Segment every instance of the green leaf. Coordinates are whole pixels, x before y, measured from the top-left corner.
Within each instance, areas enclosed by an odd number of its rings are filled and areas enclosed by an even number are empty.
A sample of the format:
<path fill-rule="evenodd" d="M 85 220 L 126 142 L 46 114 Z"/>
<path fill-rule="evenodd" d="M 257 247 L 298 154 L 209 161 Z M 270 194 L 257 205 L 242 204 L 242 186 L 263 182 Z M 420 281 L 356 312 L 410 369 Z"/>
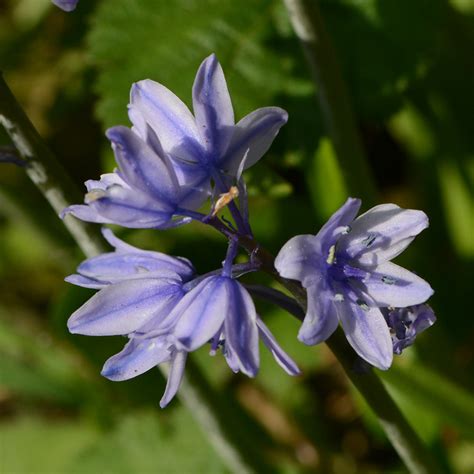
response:
<path fill-rule="evenodd" d="M 130 87 L 133 82 L 148 78 L 161 82 L 189 104 L 193 79 L 200 62 L 211 53 L 215 52 L 223 66 L 238 117 L 259 106 L 270 105 L 270 98 L 277 93 L 292 87 L 286 73 L 291 68 L 291 61 L 283 64 L 278 54 L 264 44 L 274 32 L 273 19 L 276 2 L 272 0 L 245 0 L 237 2 L 230 0 L 143 0 L 139 2 L 131 2 L 127 0 L 105 0 L 98 9 L 89 38 L 90 53 L 99 70 L 97 89 L 100 97 L 98 114 L 107 127 L 122 122 L 127 124 L 126 109 Z M 300 81 L 295 81 L 295 88 L 300 88 Z"/>

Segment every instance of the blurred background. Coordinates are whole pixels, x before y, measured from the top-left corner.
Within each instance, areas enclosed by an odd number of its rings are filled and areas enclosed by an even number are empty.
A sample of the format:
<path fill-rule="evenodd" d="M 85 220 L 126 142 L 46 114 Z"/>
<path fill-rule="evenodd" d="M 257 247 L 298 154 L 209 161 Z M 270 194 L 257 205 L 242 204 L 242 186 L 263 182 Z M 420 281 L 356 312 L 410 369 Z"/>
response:
<path fill-rule="evenodd" d="M 103 132 L 109 126 L 128 123 L 126 107 L 131 83 L 148 77 L 163 83 L 189 104 L 194 75 L 202 59 L 215 51 L 224 68 L 238 119 L 260 106 L 277 105 L 289 111 L 289 120 L 265 158 L 247 173 L 253 229 L 257 239 L 274 254 L 293 234 L 314 233 L 347 196 L 300 45 L 293 34 L 281 0 L 81 0 L 75 13 L 65 14 L 45 0 L 3 0 L 0 4 L 0 70 L 46 142 L 78 185 L 114 167 L 111 151 Z M 397 261 L 429 281 L 436 292 L 431 302 L 439 320 L 381 376 L 415 428 L 447 472 L 468 474 L 474 471 L 474 321 L 471 303 L 474 254 L 472 188 L 474 173 L 474 2 L 470 0 L 324 0 L 319 3 L 351 95 L 361 137 L 383 201 L 426 211 L 432 224 Z M 123 337 L 99 338 L 68 335 L 66 318 L 94 292 L 70 286 L 62 280 L 84 258 L 50 207 L 18 166 L 2 163 L 0 174 L 0 472 L 5 473 L 222 473 L 229 472 L 185 407 L 177 399 L 164 411 L 158 405 L 165 383 L 157 370 L 127 382 L 113 383 L 99 376 L 102 363 L 124 345 Z M 307 348 L 295 340 L 299 323 L 280 309 L 257 303 L 260 314 L 283 346 L 305 372 L 300 378 L 289 378 L 263 349 L 260 375 L 254 380 L 232 374 L 221 357 L 210 358 L 205 347 L 193 357 L 226 407 L 230 422 L 238 416 L 242 437 L 250 440 L 262 463 L 282 473 L 318 472 L 343 474 L 406 472 L 376 421 L 325 345 Z M 225 240 L 197 223 L 170 232 L 120 230 L 120 236 L 136 245 L 190 258 L 201 274 L 218 267 L 225 251 Z M 11 144 L 0 129 L 0 146 Z"/>

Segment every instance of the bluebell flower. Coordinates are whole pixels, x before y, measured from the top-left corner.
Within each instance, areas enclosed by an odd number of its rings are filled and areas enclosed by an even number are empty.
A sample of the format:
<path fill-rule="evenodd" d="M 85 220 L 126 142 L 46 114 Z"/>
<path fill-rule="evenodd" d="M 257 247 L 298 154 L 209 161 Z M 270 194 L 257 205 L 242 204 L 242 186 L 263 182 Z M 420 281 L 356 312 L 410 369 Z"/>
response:
<path fill-rule="evenodd" d="M 399 355 L 407 347 L 413 344 L 418 334 L 430 327 L 435 323 L 436 317 L 430 306 L 426 304 L 415 305 L 404 308 L 382 308 L 382 312 L 389 327 L 393 345 L 393 352 Z"/>
<path fill-rule="evenodd" d="M 160 84 L 151 80 L 143 80 L 133 85 L 131 93 L 131 102 L 129 106 L 129 116 L 134 126 L 134 130 L 147 142 L 158 140 L 164 151 L 169 154 L 176 166 L 178 175 L 184 178 L 185 182 L 200 186 L 212 177 L 216 182 L 221 179 L 220 175 L 235 177 L 245 155 L 244 170 L 253 165 L 265 154 L 282 125 L 287 121 L 287 112 L 277 107 L 268 107 L 257 109 L 235 123 L 233 108 L 224 75 L 216 56 L 213 54 L 203 61 L 197 73 L 193 88 L 193 102 L 194 116 L 183 102 L 167 88 Z M 220 192 L 227 191 L 221 188 Z"/>
<path fill-rule="evenodd" d="M 389 328 L 380 309 L 389 306 L 401 308 L 424 303 L 434 292 L 426 281 L 390 261 L 402 252 L 419 233 L 428 226 L 428 218 L 422 211 L 405 210 L 393 204 L 378 205 L 355 219 L 361 205 L 360 200 L 350 198 L 329 220 L 316 235 L 300 235 L 289 240 L 280 251 L 274 265 L 282 277 L 300 281 L 307 290 L 308 300 L 307 313 L 298 335 L 299 340 L 308 345 L 317 344 L 327 339 L 336 329 L 340 321 L 349 342 L 357 353 L 369 363 L 381 369 L 386 369 L 392 364 L 393 350 Z"/>
<path fill-rule="evenodd" d="M 157 145 L 153 148 L 131 130 L 121 125 L 107 130 L 107 136 L 111 142 L 119 169 L 113 173 L 102 175 L 100 181 L 91 180 L 86 182 L 87 192 L 84 205 L 72 205 L 63 211 L 62 216 L 69 213 L 82 220 L 99 223 L 111 223 L 131 228 L 151 228 L 162 229 L 174 227 L 189 222 L 191 218 L 182 216 L 186 211 L 199 208 L 209 195 L 209 187 L 190 186 L 179 181 L 169 157 Z"/>
<path fill-rule="evenodd" d="M 259 368 L 259 336 L 270 350 L 281 367 L 292 376 L 300 373 L 296 365 L 281 348 L 263 322 L 258 316 L 252 299 L 247 291 L 240 283 L 230 276 L 222 275 L 212 275 L 199 282 L 178 304 L 169 317 L 177 321 L 173 331 L 175 346 L 179 349 L 190 352 L 209 342 L 211 343 L 211 353 L 215 353 L 216 349 L 220 347 L 231 369 L 235 372 L 241 372 L 253 378 L 257 373 Z"/>
<path fill-rule="evenodd" d="M 76 7 L 79 0 L 52 0 L 53 5 L 54 4 L 63 10 L 67 12 L 73 11 Z"/>
<path fill-rule="evenodd" d="M 160 403 L 162 407 L 166 406 L 176 393 L 182 380 L 187 354 L 210 342 L 212 354 L 220 347 L 232 370 L 255 376 L 259 366 L 259 337 L 269 349 L 278 363 L 289 375 L 296 375 L 300 372 L 297 366 L 278 344 L 269 330 L 257 315 L 252 299 L 245 288 L 232 277 L 232 267 L 233 253 L 226 261 L 224 270 L 197 278 L 192 264 L 184 258 L 172 257 L 156 252 L 138 249 L 120 240 L 109 230 L 103 230 L 104 236 L 116 250 L 86 260 L 78 266 L 78 273 L 70 276 L 65 280 L 77 285 L 100 290 L 68 319 L 68 327 L 71 333 L 96 336 L 125 335 L 129 340 L 123 350 L 106 361 L 101 374 L 112 381 L 123 381 L 139 375 L 161 363 L 168 362 L 170 366 L 167 387 Z M 241 275 L 242 267 L 236 266 L 236 270 Z"/>

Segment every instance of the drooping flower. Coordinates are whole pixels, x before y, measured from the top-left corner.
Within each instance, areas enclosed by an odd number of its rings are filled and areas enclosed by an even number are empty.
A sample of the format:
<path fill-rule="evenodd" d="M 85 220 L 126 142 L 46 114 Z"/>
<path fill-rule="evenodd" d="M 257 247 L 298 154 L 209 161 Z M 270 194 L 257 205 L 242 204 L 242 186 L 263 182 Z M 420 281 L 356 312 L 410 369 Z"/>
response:
<path fill-rule="evenodd" d="M 298 375 L 299 368 L 280 347 L 269 330 L 257 315 L 252 299 L 244 287 L 232 277 L 232 256 L 226 260 L 224 271 L 197 278 L 192 264 L 184 258 L 167 256 L 162 253 L 138 249 L 120 240 L 109 230 L 103 230 L 104 236 L 116 250 L 85 260 L 78 268 L 78 273 L 66 278 L 68 282 L 84 287 L 100 290 L 68 319 L 68 327 L 71 333 L 95 336 L 125 335 L 129 340 L 123 350 L 106 361 L 102 371 L 103 376 L 114 381 L 126 380 L 139 375 L 164 362 L 171 363 L 166 390 L 160 403 L 162 407 L 166 406 L 176 394 L 183 376 L 187 354 L 210 341 L 212 354 L 220 347 L 232 369 L 255 377 L 259 366 L 259 336 L 272 353 L 279 365 L 290 375 Z M 234 271 L 242 272 L 242 266 L 236 265 Z"/>
<path fill-rule="evenodd" d="M 73 205 L 62 211 L 62 216 L 69 213 L 82 220 L 99 223 L 112 223 L 131 228 L 153 228 L 162 229 L 174 227 L 189 222 L 191 218 L 175 216 L 186 214 L 186 210 L 197 209 L 209 195 L 209 188 L 190 186 L 180 182 L 166 153 L 158 149 L 158 145 L 153 148 L 127 127 L 119 126 L 107 130 L 107 136 L 111 142 L 119 169 L 113 173 L 102 175 L 100 181 L 86 181 L 87 192 L 84 205 Z"/>
<path fill-rule="evenodd" d="M 222 274 L 209 276 L 201 281 L 180 301 L 169 317 L 177 321 L 173 333 L 176 348 L 189 352 L 197 349 L 206 343 L 211 342 L 212 353 L 220 346 L 231 369 L 235 372 L 241 372 L 253 378 L 257 373 L 259 368 L 259 335 L 270 350 L 281 367 L 291 375 L 299 375 L 299 370 L 296 365 L 280 347 L 268 329 L 257 315 L 255 307 L 251 297 L 245 288 L 236 280 L 229 275 Z"/>
<path fill-rule="evenodd" d="M 63 10 L 67 12 L 69 12 L 73 11 L 76 7 L 79 0 L 52 0 L 53 5 L 54 4 Z"/>
<path fill-rule="evenodd" d="M 430 306 L 426 304 L 415 305 L 404 308 L 382 308 L 382 313 L 389 327 L 393 345 L 393 352 L 400 355 L 405 348 L 413 344 L 418 334 L 430 327 L 435 323 L 436 317 Z"/>
<path fill-rule="evenodd" d="M 424 303 L 434 292 L 426 281 L 390 261 L 402 252 L 419 233 L 428 226 L 427 216 L 421 211 L 402 209 L 392 203 L 376 206 L 355 219 L 360 206 L 360 200 L 350 198 L 329 220 L 316 235 L 300 235 L 289 240 L 280 251 L 274 264 L 281 276 L 300 281 L 307 290 L 308 304 L 306 317 L 297 337 L 305 344 L 314 345 L 326 340 L 336 329 L 340 321 L 350 344 L 361 357 L 378 368 L 387 369 L 392 363 L 393 351 L 389 328 L 380 309 L 389 306 L 401 308 Z"/>
<path fill-rule="evenodd" d="M 246 116 L 235 124 L 232 104 L 223 72 L 216 56 L 213 54 L 203 61 L 197 73 L 193 88 L 193 102 L 194 116 L 183 102 L 167 88 L 160 84 L 151 80 L 143 80 L 133 85 L 131 93 L 131 102 L 129 106 L 129 116 L 134 126 L 134 130 L 144 140 L 148 142 L 158 139 L 161 146 L 169 155 L 180 171 L 176 171 L 187 183 L 202 184 L 210 179 L 219 180 L 219 173 L 235 177 L 245 155 L 245 170 L 254 164 L 265 154 L 282 125 L 287 121 L 287 112 L 277 107 L 268 107 L 257 109 Z"/>

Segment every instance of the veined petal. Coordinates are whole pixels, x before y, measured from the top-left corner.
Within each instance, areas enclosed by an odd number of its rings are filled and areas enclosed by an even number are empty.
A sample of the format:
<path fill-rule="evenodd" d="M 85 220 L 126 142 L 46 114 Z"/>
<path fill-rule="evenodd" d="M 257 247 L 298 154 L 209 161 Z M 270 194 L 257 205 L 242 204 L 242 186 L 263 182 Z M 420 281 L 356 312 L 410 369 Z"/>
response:
<path fill-rule="evenodd" d="M 386 370 L 390 367 L 393 357 L 393 351 L 389 328 L 382 314 L 378 308 L 365 305 L 361 306 L 352 302 L 350 298 L 345 298 L 334 302 L 336 311 L 345 333 L 347 339 L 358 355 L 371 364 L 379 369 Z"/>
<path fill-rule="evenodd" d="M 72 314 L 68 321 L 68 328 L 71 333 L 99 336 L 104 335 L 124 335 L 129 334 L 136 330 L 151 318 L 163 312 L 163 317 L 167 316 L 171 308 L 182 295 L 181 285 L 174 280 L 154 279 L 141 279 L 125 281 L 103 288 L 82 306 Z"/>
<path fill-rule="evenodd" d="M 163 228 L 175 227 L 177 223 L 172 220 L 173 215 L 175 208 L 167 202 L 154 199 L 137 190 L 124 188 L 120 186 L 112 186 L 105 191 L 91 196 L 90 193 L 86 196 L 86 201 L 89 207 L 95 211 L 95 214 L 90 214 L 74 205 L 67 209 L 74 215 L 84 220 L 88 217 L 94 218 L 93 222 L 112 223 L 131 228 Z"/>
<path fill-rule="evenodd" d="M 106 135 L 111 142 L 120 171 L 126 182 L 132 186 L 155 196 L 159 199 L 164 199 L 169 202 L 177 202 L 178 196 L 178 182 L 172 166 L 167 160 L 165 156 L 159 156 L 143 141 L 127 127 L 117 126 L 107 130 Z"/>
<path fill-rule="evenodd" d="M 308 306 L 304 320 L 298 334 L 298 339 L 306 345 L 316 345 L 328 339 L 336 329 L 339 323 L 336 311 L 334 298 L 337 298 L 329 288 L 324 277 L 313 281 L 311 285 L 307 288 Z"/>
<path fill-rule="evenodd" d="M 163 408 L 168 405 L 171 400 L 173 399 L 177 392 L 181 383 L 184 373 L 185 366 L 187 357 L 187 352 L 183 351 L 176 351 L 173 356 L 170 364 L 170 368 L 166 387 L 165 392 L 160 402 L 160 407 Z"/>
<path fill-rule="evenodd" d="M 265 345 L 271 352 L 276 361 L 289 375 L 294 376 L 299 375 L 301 372 L 294 361 L 290 357 L 281 347 L 276 340 L 271 332 L 268 328 L 258 316 L 257 319 L 257 324 L 259 331 L 260 336 L 262 340 Z"/>
<path fill-rule="evenodd" d="M 317 246 L 318 250 L 325 260 L 328 259 L 330 248 L 334 245 L 342 233 L 343 235 L 342 229 L 352 225 L 352 223 L 360 208 L 361 204 L 360 199 L 352 198 L 348 198 L 344 204 L 333 214 L 316 235 L 315 243 Z"/>
<path fill-rule="evenodd" d="M 131 102 L 129 108 L 133 112 L 130 116 L 132 122 L 136 114 L 140 114 L 144 121 L 135 121 L 134 125 L 139 129 L 145 122 L 152 128 L 159 140 L 164 150 L 177 158 L 192 162 L 198 162 L 203 154 L 203 148 L 200 142 L 201 138 L 193 116 L 185 104 L 167 88 L 160 84 L 151 80 L 143 80 L 133 85 L 131 92 Z M 146 130 L 140 130 L 140 136 L 146 136 Z"/>
<path fill-rule="evenodd" d="M 259 363 L 258 330 L 256 321 L 257 317 L 254 304 L 249 294 L 239 282 L 230 278 L 226 278 L 225 282 L 228 301 L 228 310 L 225 315 L 224 326 L 224 334 L 226 346 L 230 348 L 233 355 L 238 363 L 240 371 L 252 378 L 258 373 Z"/>
<path fill-rule="evenodd" d="M 101 215 L 96 209 L 91 207 L 87 205 L 71 205 L 62 210 L 60 214 L 60 218 L 63 219 L 69 214 L 70 214 L 79 219 L 87 222 L 96 223 L 114 223 L 110 220 Z"/>
<path fill-rule="evenodd" d="M 248 153 L 245 164 L 245 169 L 249 168 L 257 162 L 267 151 L 282 126 L 287 122 L 288 116 L 286 111 L 277 107 L 266 107 L 255 110 L 240 120 L 235 126 L 234 132 L 227 151 L 219 166 L 233 175 L 236 175 L 240 164 L 245 154 Z"/>
<path fill-rule="evenodd" d="M 420 232 L 428 226 L 428 219 L 425 213 L 421 211 L 408 209 L 402 209 L 394 204 L 384 204 L 375 207 L 358 217 L 351 225 L 351 230 L 348 234 L 341 236 L 337 246 L 347 257 L 355 259 L 361 264 L 369 266 L 374 266 L 392 259 L 399 255 Z"/>
<path fill-rule="evenodd" d="M 177 348 L 189 351 L 193 351 L 207 342 L 215 335 L 221 326 L 229 310 L 230 298 L 229 289 L 227 283 L 227 278 L 219 276 L 213 276 L 205 279 L 185 295 L 175 308 L 170 315 L 170 319 L 176 319 L 177 323 L 173 333 L 177 341 Z"/>
<path fill-rule="evenodd" d="M 389 306 L 402 308 L 423 303 L 432 296 L 433 290 L 427 282 L 411 272 L 391 262 L 386 262 L 377 266 L 371 273 L 369 278 L 363 281 L 363 285 L 365 285 L 365 290 L 375 302 L 377 306 L 384 307 Z"/>
<path fill-rule="evenodd" d="M 145 251 L 138 250 L 132 253 L 118 252 L 106 253 L 86 260 L 79 265 L 78 271 L 81 275 L 113 283 L 135 276 L 147 278 L 151 273 L 156 278 L 179 278 L 185 281 L 191 278 L 194 273 L 194 269 L 188 261 L 178 259 L 159 252 Z"/>
<path fill-rule="evenodd" d="M 193 107 L 196 120 L 196 124 L 202 137 L 202 142 L 209 152 L 217 158 L 221 156 L 227 148 L 233 133 L 234 119 L 233 108 L 222 68 L 214 54 L 212 54 L 202 62 L 195 79 L 193 87 Z"/>
<path fill-rule="evenodd" d="M 101 373 L 106 378 L 113 381 L 121 381 L 130 379 L 142 374 L 159 364 L 170 359 L 171 354 L 168 349 L 169 345 L 165 338 L 137 339 L 131 338 L 122 351 L 108 359 L 105 363 Z"/>
<path fill-rule="evenodd" d="M 290 239 L 279 251 L 275 259 L 274 266 L 282 277 L 300 281 L 306 287 L 315 279 L 317 279 L 320 272 L 323 271 L 321 267 L 321 255 L 314 235 L 299 235 Z"/>

